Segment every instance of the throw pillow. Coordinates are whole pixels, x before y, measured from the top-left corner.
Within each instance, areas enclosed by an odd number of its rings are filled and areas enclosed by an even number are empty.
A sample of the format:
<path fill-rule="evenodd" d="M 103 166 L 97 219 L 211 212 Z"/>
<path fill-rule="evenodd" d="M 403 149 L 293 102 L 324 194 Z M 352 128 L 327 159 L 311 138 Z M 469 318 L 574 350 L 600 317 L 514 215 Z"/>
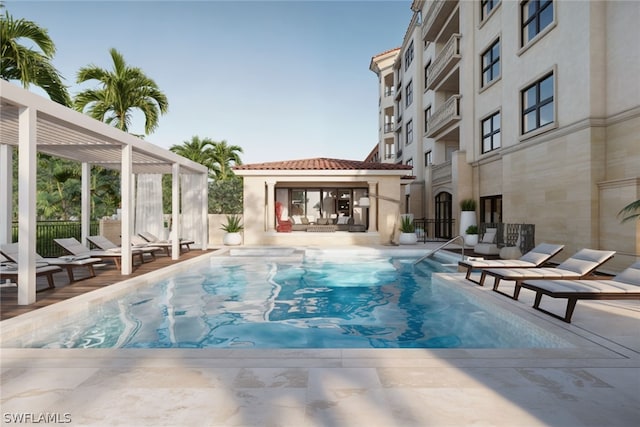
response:
<path fill-rule="evenodd" d="M 481 242 L 484 243 L 494 243 L 496 235 L 497 229 L 493 228 L 487 228 L 484 235 L 483 236 Z"/>

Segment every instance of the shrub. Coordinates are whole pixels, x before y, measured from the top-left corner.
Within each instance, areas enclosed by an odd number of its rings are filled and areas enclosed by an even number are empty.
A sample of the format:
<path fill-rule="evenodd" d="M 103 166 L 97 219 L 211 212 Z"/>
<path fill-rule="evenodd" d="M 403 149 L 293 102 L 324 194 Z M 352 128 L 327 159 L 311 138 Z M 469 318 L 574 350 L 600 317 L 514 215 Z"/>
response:
<path fill-rule="evenodd" d="M 476 209 L 476 203 L 474 199 L 465 199 L 460 202 L 460 206 L 462 211 L 475 211 Z"/>
<path fill-rule="evenodd" d="M 400 229 L 401 232 L 406 233 L 414 233 L 415 229 L 412 218 L 409 216 L 403 216 L 401 220 Z"/>

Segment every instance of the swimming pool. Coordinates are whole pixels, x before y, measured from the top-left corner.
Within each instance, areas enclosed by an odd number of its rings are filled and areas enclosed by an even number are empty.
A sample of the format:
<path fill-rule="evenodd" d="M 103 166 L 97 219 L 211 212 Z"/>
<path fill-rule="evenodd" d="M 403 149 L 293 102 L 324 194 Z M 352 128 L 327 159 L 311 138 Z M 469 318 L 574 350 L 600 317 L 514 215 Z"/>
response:
<path fill-rule="evenodd" d="M 132 290 L 128 295 L 102 304 L 28 337 L 22 336 L 17 346 L 43 348 L 417 348 L 555 348 L 566 346 L 564 341 L 517 316 L 469 296 L 466 290 L 430 279 L 433 273 L 446 270 L 442 264 L 428 259 L 414 266 L 415 257 L 362 256 L 348 259 L 339 255 L 335 256 L 274 257 L 213 257 L 160 282 Z M 16 346 L 15 341 L 2 346 Z"/>

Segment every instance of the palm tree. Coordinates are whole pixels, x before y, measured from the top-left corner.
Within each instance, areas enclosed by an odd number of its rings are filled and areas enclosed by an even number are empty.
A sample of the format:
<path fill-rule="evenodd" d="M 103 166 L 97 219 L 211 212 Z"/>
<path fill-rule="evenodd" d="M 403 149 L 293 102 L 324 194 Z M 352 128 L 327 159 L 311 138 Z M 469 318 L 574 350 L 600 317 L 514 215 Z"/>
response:
<path fill-rule="evenodd" d="M 618 216 L 622 216 L 627 215 L 621 221 L 624 222 L 634 219 L 640 220 L 640 200 L 631 203 L 623 208 L 618 214 Z"/>
<path fill-rule="evenodd" d="M 212 156 L 212 148 L 214 141 L 208 138 L 201 139 L 197 136 L 193 136 L 190 141 L 185 141 L 180 145 L 174 145 L 169 148 L 169 150 L 183 157 L 208 167 L 211 171 L 213 167 Z"/>
<path fill-rule="evenodd" d="M 34 22 L 23 19 L 14 19 L 6 10 L 4 15 L 0 15 L 0 77 L 6 81 L 15 80 L 20 81 L 26 90 L 32 84 L 41 88 L 47 93 L 52 100 L 66 106 L 71 106 L 71 99 L 59 73 L 53 66 L 51 62 L 55 52 L 55 46 L 46 29 L 40 27 Z M 25 46 L 20 43 L 22 39 L 28 40 L 39 49 L 39 51 Z"/>
<path fill-rule="evenodd" d="M 77 83 L 82 83 L 89 80 L 98 80 L 100 87 L 96 89 L 88 89 L 77 94 L 74 100 L 75 108 L 80 112 L 86 111 L 91 117 L 115 126 L 123 131 L 128 132 L 131 125 L 132 114 L 135 109 L 141 110 L 145 117 L 145 135 L 149 135 L 157 128 L 160 114 L 168 112 L 168 102 L 164 93 L 160 91 L 156 83 L 139 68 L 128 66 L 123 57 L 116 49 L 112 48 L 110 54 L 114 64 L 113 71 L 105 70 L 93 65 L 81 68 L 78 72 Z"/>
<path fill-rule="evenodd" d="M 243 164 L 238 153 L 243 153 L 243 149 L 239 146 L 235 145 L 228 145 L 226 140 L 213 143 L 212 161 L 214 162 L 213 169 L 217 180 L 227 180 L 235 175 L 231 169 L 231 161 L 236 165 Z"/>

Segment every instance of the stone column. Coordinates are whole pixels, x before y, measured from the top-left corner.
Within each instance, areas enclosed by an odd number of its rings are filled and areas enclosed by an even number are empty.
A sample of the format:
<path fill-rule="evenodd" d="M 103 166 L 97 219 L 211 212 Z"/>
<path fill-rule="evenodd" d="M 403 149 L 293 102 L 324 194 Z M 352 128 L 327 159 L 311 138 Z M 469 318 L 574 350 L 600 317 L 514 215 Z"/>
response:
<path fill-rule="evenodd" d="M 275 181 L 270 180 L 265 182 L 267 189 L 267 196 L 266 205 L 267 213 L 266 218 L 267 222 L 266 229 L 269 232 L 275 232 Z"/>
<path fill-rule="evenodd" d="M 377 181 L 368 181 L 369 190 L 368 191 L 369 196 L 370 204 L 368 212 L 369 216 L 369 225 L 368 232 L 377 232 L 377 211 L 378 206 Z"/>

